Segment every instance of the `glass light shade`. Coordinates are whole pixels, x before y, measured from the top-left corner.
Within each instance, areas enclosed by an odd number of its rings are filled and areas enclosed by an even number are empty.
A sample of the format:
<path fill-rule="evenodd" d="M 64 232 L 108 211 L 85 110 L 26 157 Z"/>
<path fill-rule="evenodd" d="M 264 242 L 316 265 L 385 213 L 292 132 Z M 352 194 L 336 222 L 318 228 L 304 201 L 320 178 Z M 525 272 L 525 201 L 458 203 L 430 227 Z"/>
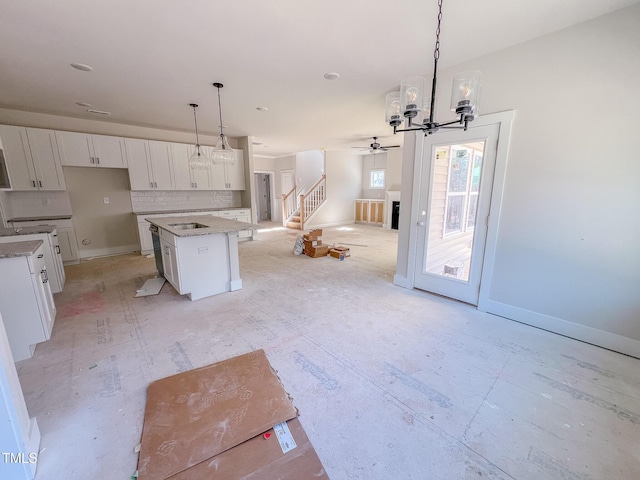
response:
<path fill-rule="evenodd" d="M 481 75 L 481 71 L 466 71 L 458 74 L 454 77 L 453 82 L 451 101 L 450 107 L 452 111 L 460 113 L 459 109 L 471 109 L 467 111 L 474 116 L 477 112 L 477 108 L 480 90 Z"/>
<path fill-rule="evenodd" d="M 385 121 L 391 125 L 396 126 L 401 124 L 403 119 L 403 113 L 401 107 L 400 96 L 400 92 L 392 92 L 386 95 L 386 110 Z"/>
<path fill-rule="evenodd" d="M 212 149 L 211 154 L 211 162 L 214 164 L 235 164 L 235 153 L 229 144 L 225 135 L 220 135 L 217 145 Z"/>
<path fill-rule="evenodd" d="M 423 105 L 423 96 L 425 81 L 424 77 L 411 77 L 401 82 L 401 90 L 400 95 L 401 107 L 404 117 L 414 118 Z"/>
<path fill-rule="evenodd" d="M 424 100 L 424 104 L 422 108 L 419 112 L 415 121 L 417 123 L 425 123 L 429 122 L 430 118 L 431 106 L 431 99 L 427 98 Z M 434 123 L 435 121 L 435 117 L 437 113 L 437 109 L 434 104 Z"/>
<path fill-rule="evenodd" d="M 190 168 L 193 169 L 204 170 L 209 168 L 210 162 L 204 150 L 200 145 L 196 145 L 194 151 L 191 155 L 188 163 Z"/>

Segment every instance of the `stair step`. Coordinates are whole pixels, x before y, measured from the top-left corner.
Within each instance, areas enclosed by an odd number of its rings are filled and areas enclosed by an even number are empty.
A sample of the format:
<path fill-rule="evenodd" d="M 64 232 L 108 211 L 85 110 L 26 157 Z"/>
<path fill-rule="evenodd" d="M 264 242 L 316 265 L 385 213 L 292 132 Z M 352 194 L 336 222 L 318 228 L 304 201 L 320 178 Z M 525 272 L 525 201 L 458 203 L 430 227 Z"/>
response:
<path fill-rule="evenodd" d="M 295 216 L 295 215 L 291 217 L 291 221 L 296 222 L 300 222 L 300 216 Z"/>
<path fill-rule="evenodd" d="M 301 229 L 301 226 L 299 222 L 287 222 L 287 227 L 290 228 L 297 229 Z"/>

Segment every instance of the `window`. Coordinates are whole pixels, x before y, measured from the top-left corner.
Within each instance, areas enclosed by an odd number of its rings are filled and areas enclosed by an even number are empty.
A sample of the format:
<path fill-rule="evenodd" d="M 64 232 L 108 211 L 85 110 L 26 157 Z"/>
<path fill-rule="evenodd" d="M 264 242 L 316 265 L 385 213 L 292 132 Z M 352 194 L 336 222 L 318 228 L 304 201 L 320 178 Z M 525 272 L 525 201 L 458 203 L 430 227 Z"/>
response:
<path fill-rule="evenodd" d="M 379 170 L 370 170 L 370 189 L 385 189 L 385 169 Z"/>
<path fill-rule="evenodd" d="M 483 156 L 483 151 L 459 145 L 452 145 L 450 151 L 449 172 L 447 185 L 445 219 L 443 237 L 472 230 L 475 224 L 478 197 Z"/>

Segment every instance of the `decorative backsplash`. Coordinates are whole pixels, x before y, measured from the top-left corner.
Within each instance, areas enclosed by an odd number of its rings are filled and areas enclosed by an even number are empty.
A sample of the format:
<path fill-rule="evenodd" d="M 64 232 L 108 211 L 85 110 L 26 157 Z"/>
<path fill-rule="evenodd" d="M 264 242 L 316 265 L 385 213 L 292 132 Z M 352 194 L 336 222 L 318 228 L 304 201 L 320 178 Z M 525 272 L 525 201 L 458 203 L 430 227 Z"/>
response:
<path fill-rule="evenodd" d="M 131 197 L 132 209 L 134 213 L 139 212 L 162 211 L 215 208 L 237 207 L 241 207 L 241 192 L 237 191 L 162 191 L 158 192 L 152 191 L 131 191 Z"/>

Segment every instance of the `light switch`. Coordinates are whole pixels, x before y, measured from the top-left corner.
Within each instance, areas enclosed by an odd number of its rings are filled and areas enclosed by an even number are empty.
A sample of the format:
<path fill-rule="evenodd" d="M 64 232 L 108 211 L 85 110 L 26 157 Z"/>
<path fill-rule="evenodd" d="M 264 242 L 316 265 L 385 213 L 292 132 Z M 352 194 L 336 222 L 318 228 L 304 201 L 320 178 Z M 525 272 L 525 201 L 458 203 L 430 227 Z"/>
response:
<path fill-rule="evenodd" d="M 109 197 L 104 197 L 103 202 L 104 200 L 104 204 L 109 204 Z"/>

